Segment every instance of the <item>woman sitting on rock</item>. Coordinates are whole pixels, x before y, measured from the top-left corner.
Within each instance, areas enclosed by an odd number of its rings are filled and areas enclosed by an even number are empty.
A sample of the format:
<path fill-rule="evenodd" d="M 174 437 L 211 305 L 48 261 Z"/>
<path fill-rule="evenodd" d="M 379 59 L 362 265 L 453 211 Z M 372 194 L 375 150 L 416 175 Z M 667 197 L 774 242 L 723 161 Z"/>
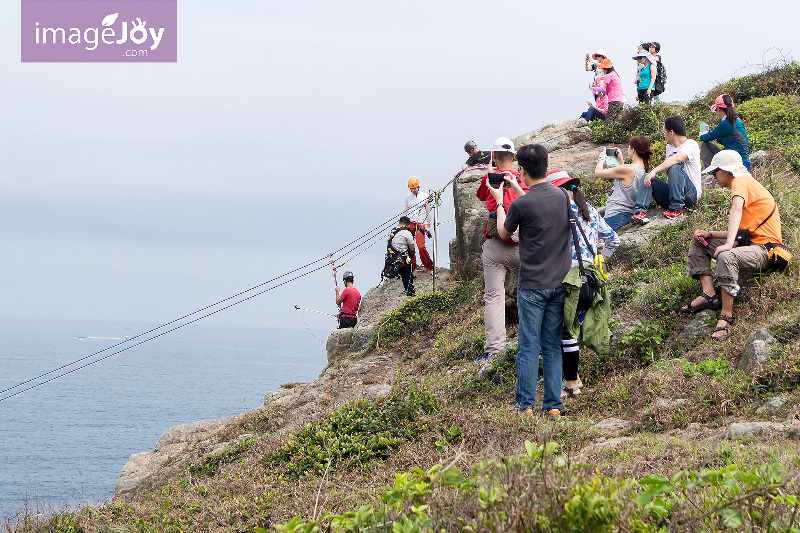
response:
<path fill-rule="evenodd" d="M 604 243 L 601 262 L 611 256 L 620 244 L 620 240 L 614 231 L 594 208 L 587 203 L 585 195 L 579 187 L 581 180 L 577 177 L 570 177 L 567 172 L 561 169 L 548 172 L 547 176 L 553 185 L 564 188 L 569 194 L 572 210 L 575 217 L 593 250 L 589 249 L 581 234 L 578 238 L 582 261 L 588 266 L 595 268 L 595 256 L 601 238 Z M 579 358 L 579 342 L 569 333 L 566 323 L 562 336 L 562 361 L 564 381 L 565 381 L 561 397 L 572 397 L 580 393 L 578 372 Z M 572 267 L 578 267 L 578 256 L 573 242 L 572 251 Z"/>
<path fill-rule="evenodd" d="M 628 154 L 631 164 L 623 164 L 609 168 L 603 168 L 606 160 L 606 152 L 604 147 L 598 158 L 594 176 L 602 179 L 613 180 L 612 190 L 606 202 L 605 221 L 614 231 L 628 223 L 633 215 L 638 191 L 646 174 L 650 171 L 650 162 L 652 155 L 650 138 L 643 136 L 632 136 L 629 141 Z M 623 158 L 621 149 L 616 148 L 617 157 L 621 162 Z"/>
<path fill-rule="evenodd" d="M 595 120 L 605 120 L 606 115 L 608 108 L 608 95 L 601 93 L 597 93 L 595 96 L 595 102 L 586 101 L 590 106 L 586 112 L 582 113 L 580 118 L 584 119 L 588 122 Z"/>
<path fill-rule="evenodd" d="M 749 154 L 750 150 L 748 137 L 743 123 L 734 109 L 732 98 L 727 93 L 718 97 L 710 108 L 721 119 L 721 123 L 713 130 L 700 136 L 700 142 L 701 157 L 704 166 L 709 166 L 714 155 L 723 149 L 734 150 L 740 154 L 744 166 L 749 171 L 750 167 Z M 722 149 L 710 141 L 714 140 L 722 144 Z"/>

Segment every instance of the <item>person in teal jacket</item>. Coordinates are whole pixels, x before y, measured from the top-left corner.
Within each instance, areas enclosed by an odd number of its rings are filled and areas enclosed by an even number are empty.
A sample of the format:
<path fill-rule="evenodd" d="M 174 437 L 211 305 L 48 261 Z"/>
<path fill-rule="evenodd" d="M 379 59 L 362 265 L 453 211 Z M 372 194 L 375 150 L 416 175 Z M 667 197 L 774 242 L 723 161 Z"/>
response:
<path fill-rule="evenodd" d="M 713 130 L 700 136 L 701 144 L 701 157 L 704 167 L 709 166 L 714 155 L 723 149 L 735 150 L 741 155 L 743 163 L 749 171 L 750 167 L 749 154 L 750 150 L 748 137 L 742 120 L 738 116 L 734 109 L 732 98 L 727 93 L 719 96 L 710 108 L 721 119 L 721 123 Z M 714 140 L 722 144 L 722 148 L 710 142 Z"/>

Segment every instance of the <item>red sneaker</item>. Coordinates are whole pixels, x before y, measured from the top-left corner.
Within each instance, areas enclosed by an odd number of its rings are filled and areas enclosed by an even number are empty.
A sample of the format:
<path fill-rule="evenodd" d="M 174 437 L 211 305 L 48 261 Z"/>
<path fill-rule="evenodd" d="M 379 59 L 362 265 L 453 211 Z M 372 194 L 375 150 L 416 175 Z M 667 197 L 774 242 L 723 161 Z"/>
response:
<path fill-rule="evenodd" d="M 640 213 L 636 213 L 631 217 L 631 221 L 638 223 L 643 225 L 649 223 L 650 221 L 645 212 L 638 212 Z"/>
<path fill-rule="evenodd" d="M 684 210 L 683 209 L 677 210 L 668 210 L 670 209 L 663 211 L 663 215 L 667 218 L 671 219 L 675 219 L 683 215 Z"/>

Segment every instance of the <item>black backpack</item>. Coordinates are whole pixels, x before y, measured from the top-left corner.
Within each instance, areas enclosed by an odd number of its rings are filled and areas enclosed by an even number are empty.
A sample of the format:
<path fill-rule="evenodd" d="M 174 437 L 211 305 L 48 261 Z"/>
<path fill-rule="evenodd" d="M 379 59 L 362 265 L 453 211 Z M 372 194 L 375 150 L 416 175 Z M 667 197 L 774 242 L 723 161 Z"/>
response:
<path fill-rule="evenodd" d="M 667 75 L 666 70 L 663 64 L 663 61 L 659 60 L 657 63 L 657 71 L 656 78 L 654 86 L 654 94 L 657 95 L 663 93 L 665 89 L 665 85 L 667 80 Z"/>
<path fill-rule="evenodd" d="M 398 277 L 403 267 L 410 262 L 410 257 L 407 252 L 400 252 L 393 247 L 392 240 L 401 230 L 411 231 L 407 228 L 403 227 L 399 227 L 392 230 L 389 235 L 387 243 L 387 251 L 385 257 L 385 262 L 383 270 L 381 273 L 381 282 L 385 279 L 390 279 Z"/>

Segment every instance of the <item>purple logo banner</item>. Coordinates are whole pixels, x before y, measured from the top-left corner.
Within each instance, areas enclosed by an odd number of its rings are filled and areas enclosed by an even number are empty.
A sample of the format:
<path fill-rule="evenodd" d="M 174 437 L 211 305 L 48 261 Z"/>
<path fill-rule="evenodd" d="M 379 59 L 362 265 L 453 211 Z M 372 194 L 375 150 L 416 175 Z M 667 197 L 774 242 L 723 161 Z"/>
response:
<path fill-rule="evenodd" d="M 177 0 L 21 0 L 21 62 L 177 62 Z"/>

